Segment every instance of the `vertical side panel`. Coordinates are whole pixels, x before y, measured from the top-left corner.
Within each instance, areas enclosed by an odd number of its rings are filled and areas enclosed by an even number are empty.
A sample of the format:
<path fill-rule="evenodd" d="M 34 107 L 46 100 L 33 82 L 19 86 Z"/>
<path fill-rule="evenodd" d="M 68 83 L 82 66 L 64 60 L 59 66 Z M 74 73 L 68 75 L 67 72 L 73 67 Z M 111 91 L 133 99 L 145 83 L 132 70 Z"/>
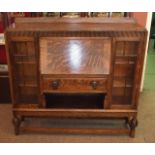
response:
<path fill-rule="evenodd" d="M 136 81 L 139 76 L 137 73 L 139 72 L 140 68 L 141 67 L 137 67 L 141 64 L 140 61 L 140 55 L 139 53 L 142 46 L 140 43 L 140 40 L 133 40 L 132 42 L 132 39 L 128 40 L 123 40 L 123 38 L 120 42 L 120 40 L 115 42 L 115 47 L 116 45 L 115 52 L 114 71 L 113 79 L 112 94 L 112 105 L 117 106 L 125 107 L 127 106 L 134 107 L 134 105 L 136 101 L 136 96 L 137 88 L 136 90 L 137 85 L 140 85 L 140 81 Z"/>
<path fill-rule="evenodd" d="M 12 83 L 13 91 L 14 104 L 34 104 L 38 103 L 38 77 L 37 72 L 38 68 L 37 67 L 38 59 L 36 55 L 35 42 L 34 37 L 32 36 L 24 37 L 20 36 L 16 36 L 10 35 L 9 40 L 8 46 L 9 46 L 8 54 L 11 68 Z"/>

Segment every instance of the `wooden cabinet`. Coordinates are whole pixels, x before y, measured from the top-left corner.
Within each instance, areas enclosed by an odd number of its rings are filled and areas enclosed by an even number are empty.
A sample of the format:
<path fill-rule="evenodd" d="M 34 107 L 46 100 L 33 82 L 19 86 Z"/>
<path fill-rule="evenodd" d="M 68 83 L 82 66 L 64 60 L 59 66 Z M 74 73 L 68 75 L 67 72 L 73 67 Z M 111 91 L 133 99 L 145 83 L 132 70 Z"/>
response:
<path fill-rule="evenodd" d="M 145 29 L 138 26 L 135 21 L 129 18 L 116 18 L 112 19 L 102 18 L 94 18 L 76 18 L 72 19 L 62 18 L 53 19 L 47 18 L 17 18 L 15 28 L 9 28 L 6 32 L 6 39 L 8 50 L 8 57 L 11 82 L 11 88 L 13 100 L 13 119 L 16 135 L 21 131 L 45 131 L 73 133 L 119 133 L 127 133 L 133 138 L 137 124 L 137 110 L 144 56 L 146 39 L 147 33 Z M 21 126 L 24 117 L 47 117 L 70 118 L 114 118 L 126 120 L 127 128 L 104 129 L 62 128 L 33 128 Z"/>

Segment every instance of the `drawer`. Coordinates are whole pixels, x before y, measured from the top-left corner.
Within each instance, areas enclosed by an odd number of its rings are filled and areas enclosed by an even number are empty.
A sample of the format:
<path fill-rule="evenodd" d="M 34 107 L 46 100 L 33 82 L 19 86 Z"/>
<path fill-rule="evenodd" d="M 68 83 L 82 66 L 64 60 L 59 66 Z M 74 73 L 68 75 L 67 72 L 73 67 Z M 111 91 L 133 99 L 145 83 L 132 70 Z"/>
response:
<path fill-rule="evenodd" d="M 105 78 L 89 78 L 85 79 L 79 78 L 75 79 L 69 78 L 62 78 L 64 79 L 58 78 L 52 78 L 54 79 L 48 78 L 43 78 L 42 83 L 42 90 L 43 92 L 54 91 L 72 92 L 98 92 L 98 91 L 102 92 L 106 92 L 107 88 L 107 79 Z"/>

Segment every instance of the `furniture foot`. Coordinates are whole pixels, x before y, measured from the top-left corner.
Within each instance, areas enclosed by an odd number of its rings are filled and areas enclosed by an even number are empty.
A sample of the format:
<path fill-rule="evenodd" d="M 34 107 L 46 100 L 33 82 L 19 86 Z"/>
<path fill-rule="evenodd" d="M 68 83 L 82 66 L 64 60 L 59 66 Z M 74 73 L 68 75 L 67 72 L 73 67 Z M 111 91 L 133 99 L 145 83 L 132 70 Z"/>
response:
<path fill-rule="evenodd" d="M 18 135 L 19 133 L 19 128 L 21 123 L 21 119 L 19 117 L 15 116 L 14 117 L 12 121 L 14 126 L 15 135 Z"/>
<path fill-rule="evenodd" d="M 129 136 L 130 134 L 130 137 L 135 137 L 135 129 L 138 124 L 138 122 L 136 118 L 131 118 L 133 119 L 129 120 L 130 132 Z"/>

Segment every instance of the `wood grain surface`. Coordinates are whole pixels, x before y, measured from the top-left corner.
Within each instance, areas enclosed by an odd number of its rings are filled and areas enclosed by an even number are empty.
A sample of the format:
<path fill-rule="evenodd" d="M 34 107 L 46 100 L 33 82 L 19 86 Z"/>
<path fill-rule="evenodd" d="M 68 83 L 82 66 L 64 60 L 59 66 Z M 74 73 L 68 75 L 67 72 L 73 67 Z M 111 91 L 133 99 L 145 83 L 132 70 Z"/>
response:
<path fill-rule="evenodd" d="M 50 38 L 41 38 L 40 43 L 40 50 L 41 48 L 40 55 L 41 61 L 40 66 L 41 70 L 41 74 L 87 74 L 85 75 L 92 74 L 108 74 L 110 73 L 111 51 L 111 40 L 108 38 L 98 38 L 90 37 L 92 38 L 83 37 L 79 38 L 67 37 L 56 38 L 52 37 Z"/>
<path fill-rule="evenodd" d="M 6 38 L 7 54 L 9 66 L 9 72 L 11 88 L 11 92 L 13 101 L 13 119 L 15 134 L 18 134 L 20 130 L 20 125 L 24 118 L 25 117 L 58 117 L 62 118 L 67 117 L 77 117 L 82 118 L 86 117 L 93 118 L 105 118 L 103 117 L 121 118 L 125 119 L 126 123 L 129 128 L 129 136 L 134 137 L 136 125 L 138 124 L 137 119 L 137 112 L 139 93 L 144 59 L 147 34 L 146 30 L 138 25 L 133 19 L 126 19 L 80 18 L 74 20 L 63 18 L 62 20 L 55 18 L 26 18 L 24 19 L 16 19 L 16 28 L 9 28 L 6 32 Z M 81 93 L 98 94 L 96 93 L 105 94 L 104 100 L 96 109 L 94 105 L 99 103 L 93 102 L 92 107 L 88 101 L 86 104 L 85 109 L 79 109 L 75 108 L 74 110 L 67 106 L 60 103 L 62 109 L 58 109 L 57 104 L 53 104 L 49 100 L 49 106 L 47 106 L 45 93 L 66 93 L 68 92 L 73 94 L 79 92 Z M 114 131 L 108 130 L 111 133 L 115 132 L 119 133 L 118 129 Z M 93 133 L 102 132 L 89 129 Z M 79 130 L 70 129 L 70 132 L 80 131 Z M 121 130 L 126 134 L 126 130 Z M 67 132 L 65 128 L 63 131 Z M 80 107 L 83 107 L 83 103 Z M 49 108 L 53 106 L 55 108 Z"/>

